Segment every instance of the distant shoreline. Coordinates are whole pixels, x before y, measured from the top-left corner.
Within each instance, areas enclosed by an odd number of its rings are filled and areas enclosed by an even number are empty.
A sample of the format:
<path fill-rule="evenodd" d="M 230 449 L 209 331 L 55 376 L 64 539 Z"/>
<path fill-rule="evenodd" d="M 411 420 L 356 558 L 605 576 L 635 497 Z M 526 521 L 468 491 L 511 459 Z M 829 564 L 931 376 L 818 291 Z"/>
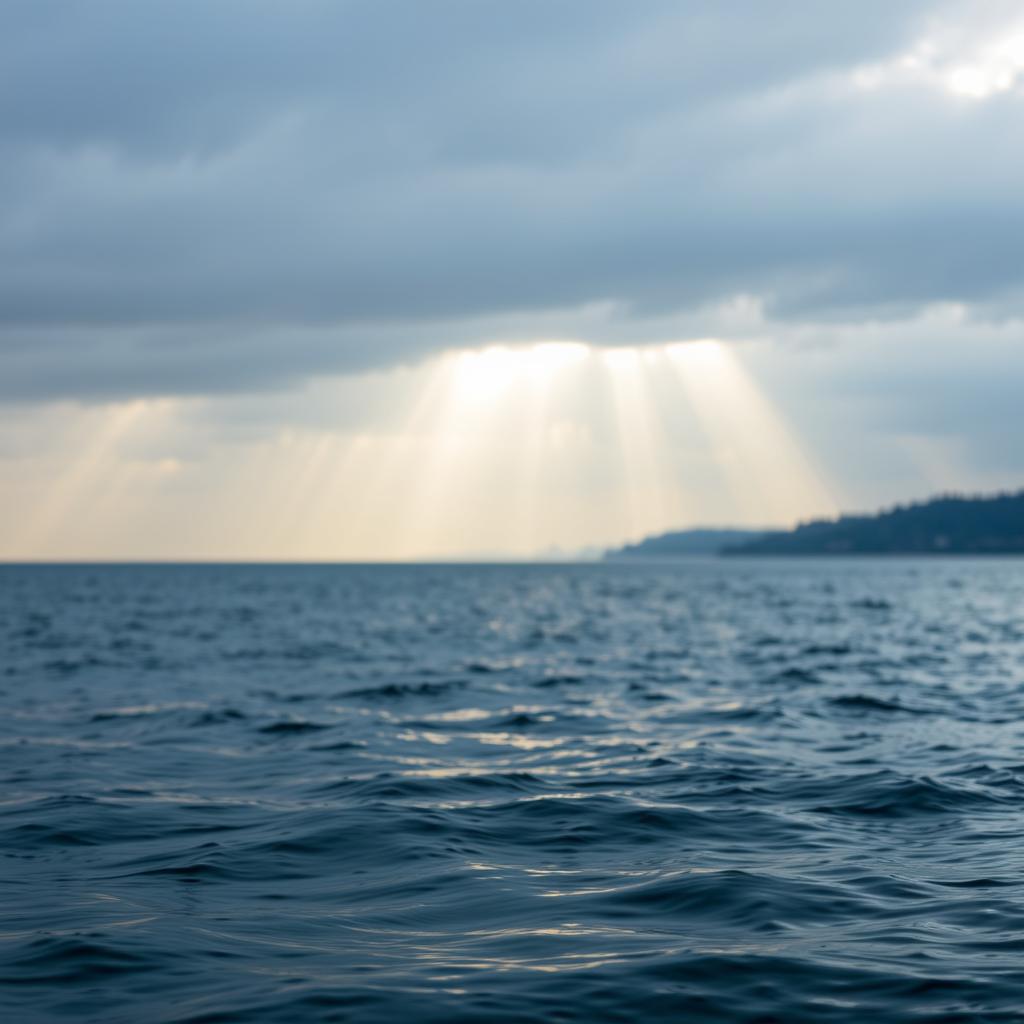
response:
<path fill-rule="evenodd" d="M 611 561 L 635 557 L 662 557 L 701 553 L 730 557 L 744 556 L 769 557 L 892 557 L 896 556 L 957 557 L 1001 557 L 1024 554 L 1024 491 L 986 496 L 942 495 L 923 502 L 900 506 L 871 515 L 844 515 L 832 520 L 817 520 L 801 524 L 793 529 L 755 532 L 731 529 L 693 529 L 659 535 L 606 553 L 605 559 Z"/>

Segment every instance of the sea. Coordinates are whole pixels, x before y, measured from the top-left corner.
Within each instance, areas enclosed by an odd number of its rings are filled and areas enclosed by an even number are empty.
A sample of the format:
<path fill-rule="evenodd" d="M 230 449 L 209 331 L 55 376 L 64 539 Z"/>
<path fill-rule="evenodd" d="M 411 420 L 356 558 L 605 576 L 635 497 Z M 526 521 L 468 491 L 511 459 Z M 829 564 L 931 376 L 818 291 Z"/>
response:
<path fill-rule="evenodd" d="M 693 559 L 672 562 L 553 565 L 6 565 L 0 571 L 0 1019 L 16 1024 L 63 1022 L 210 1024 L 276 1022 L 694 1022 L 1018 1022 L 1024 1020 L 1024 559 Z"/>

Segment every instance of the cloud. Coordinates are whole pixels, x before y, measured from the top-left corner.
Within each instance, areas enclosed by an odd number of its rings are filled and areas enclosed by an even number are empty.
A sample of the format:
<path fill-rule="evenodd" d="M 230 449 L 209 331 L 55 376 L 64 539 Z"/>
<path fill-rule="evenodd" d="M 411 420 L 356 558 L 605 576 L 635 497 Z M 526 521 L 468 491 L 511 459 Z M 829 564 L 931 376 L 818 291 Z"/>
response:
<path fill-rule="evenodd" d="M 624 4 L 610 0 L 300 1 L 287 7 L 264 2 L 74 3 L 34 0 L 5 4 L 0 29 L 0 399 L 209 393 L 289 387 L 311 376 L 411 362 L 444 347 L 511 338 L 571 337 L 619 344 L 691 336 L 796 336 L 809 325 L 913 318 L 937 304 L 961 303 L 981 318 L 1016 318 L 1024 291 L 1024 138 L 1016 129 L 1022 105 L 1013 4 L 873 1 L 842 7 L 793 0 Z"/>

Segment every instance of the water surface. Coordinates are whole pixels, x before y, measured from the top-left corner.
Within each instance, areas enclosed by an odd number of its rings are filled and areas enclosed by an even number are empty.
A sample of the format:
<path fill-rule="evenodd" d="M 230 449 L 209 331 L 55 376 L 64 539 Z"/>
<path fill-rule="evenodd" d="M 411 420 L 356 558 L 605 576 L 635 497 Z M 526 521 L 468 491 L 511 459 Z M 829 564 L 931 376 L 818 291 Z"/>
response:
<path fill-rule="evenodd" d="M 1024 994 L 1024 562 L 890 559 L 846 561 L 689 561 L 663 565 L 391 567 L 0 567 L 0 853 L 0 1008 L 14 1022 L 513 1021 L 1020 1021 Z"/>

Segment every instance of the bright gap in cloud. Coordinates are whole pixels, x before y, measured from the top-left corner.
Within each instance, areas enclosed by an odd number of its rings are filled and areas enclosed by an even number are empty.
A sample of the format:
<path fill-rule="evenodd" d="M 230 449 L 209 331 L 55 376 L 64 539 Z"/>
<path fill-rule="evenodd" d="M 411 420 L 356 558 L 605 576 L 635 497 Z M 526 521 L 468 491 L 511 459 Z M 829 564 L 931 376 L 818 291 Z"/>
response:
<path fill-rule="evenodd" d="M 978 99 L 1011 90 L 1017 86 L 1024 71 L 1024 31 L 1019 31 L 1011 35 L 994 41 L 981 52 L 949 72 L 946 79 L 949 90 L 956 94 Z"/>
<path fill-rule="evenodd" d="M 836 508 L 780 414 L 751 378 L 731 344 L 704 342 L 605 350 L 570 341 L 450 351 L 418 368 L 370 378 L 339 378 L 290 413 L 298 420 L 248 439 L 216 438 L 193 445 L 190 457 L 168 458 L 176 437 L 195 429 L 196 403 L 131 402 L 94 409 L 70 429 L 59 472 L 36 479 L 28 497 L 34 508 L 8 557 L 119 557 L 394 560 L 457 557 L 528 557 L 621 541 L 699 523 L 786 523 Z M 338 420 L 361 394 L 365 407 L 346 425 Z"/>
<path fill-rule="evenodd" d="M 960 16 L 936 25 L 931 33 L 920 39 L 907 51 L 888 61 L 859 69 L 854 75 L 854 83 L 860 88 L 870 90 L 882 89 L 904 83 L 920 83 L 930 85 L 956 97 L 973 100 L 981 100 L 1019 89 L 1024 81 L 1024 26 L 1018 3 L 982 18 L 970 5 L 964 5 Z"/>

